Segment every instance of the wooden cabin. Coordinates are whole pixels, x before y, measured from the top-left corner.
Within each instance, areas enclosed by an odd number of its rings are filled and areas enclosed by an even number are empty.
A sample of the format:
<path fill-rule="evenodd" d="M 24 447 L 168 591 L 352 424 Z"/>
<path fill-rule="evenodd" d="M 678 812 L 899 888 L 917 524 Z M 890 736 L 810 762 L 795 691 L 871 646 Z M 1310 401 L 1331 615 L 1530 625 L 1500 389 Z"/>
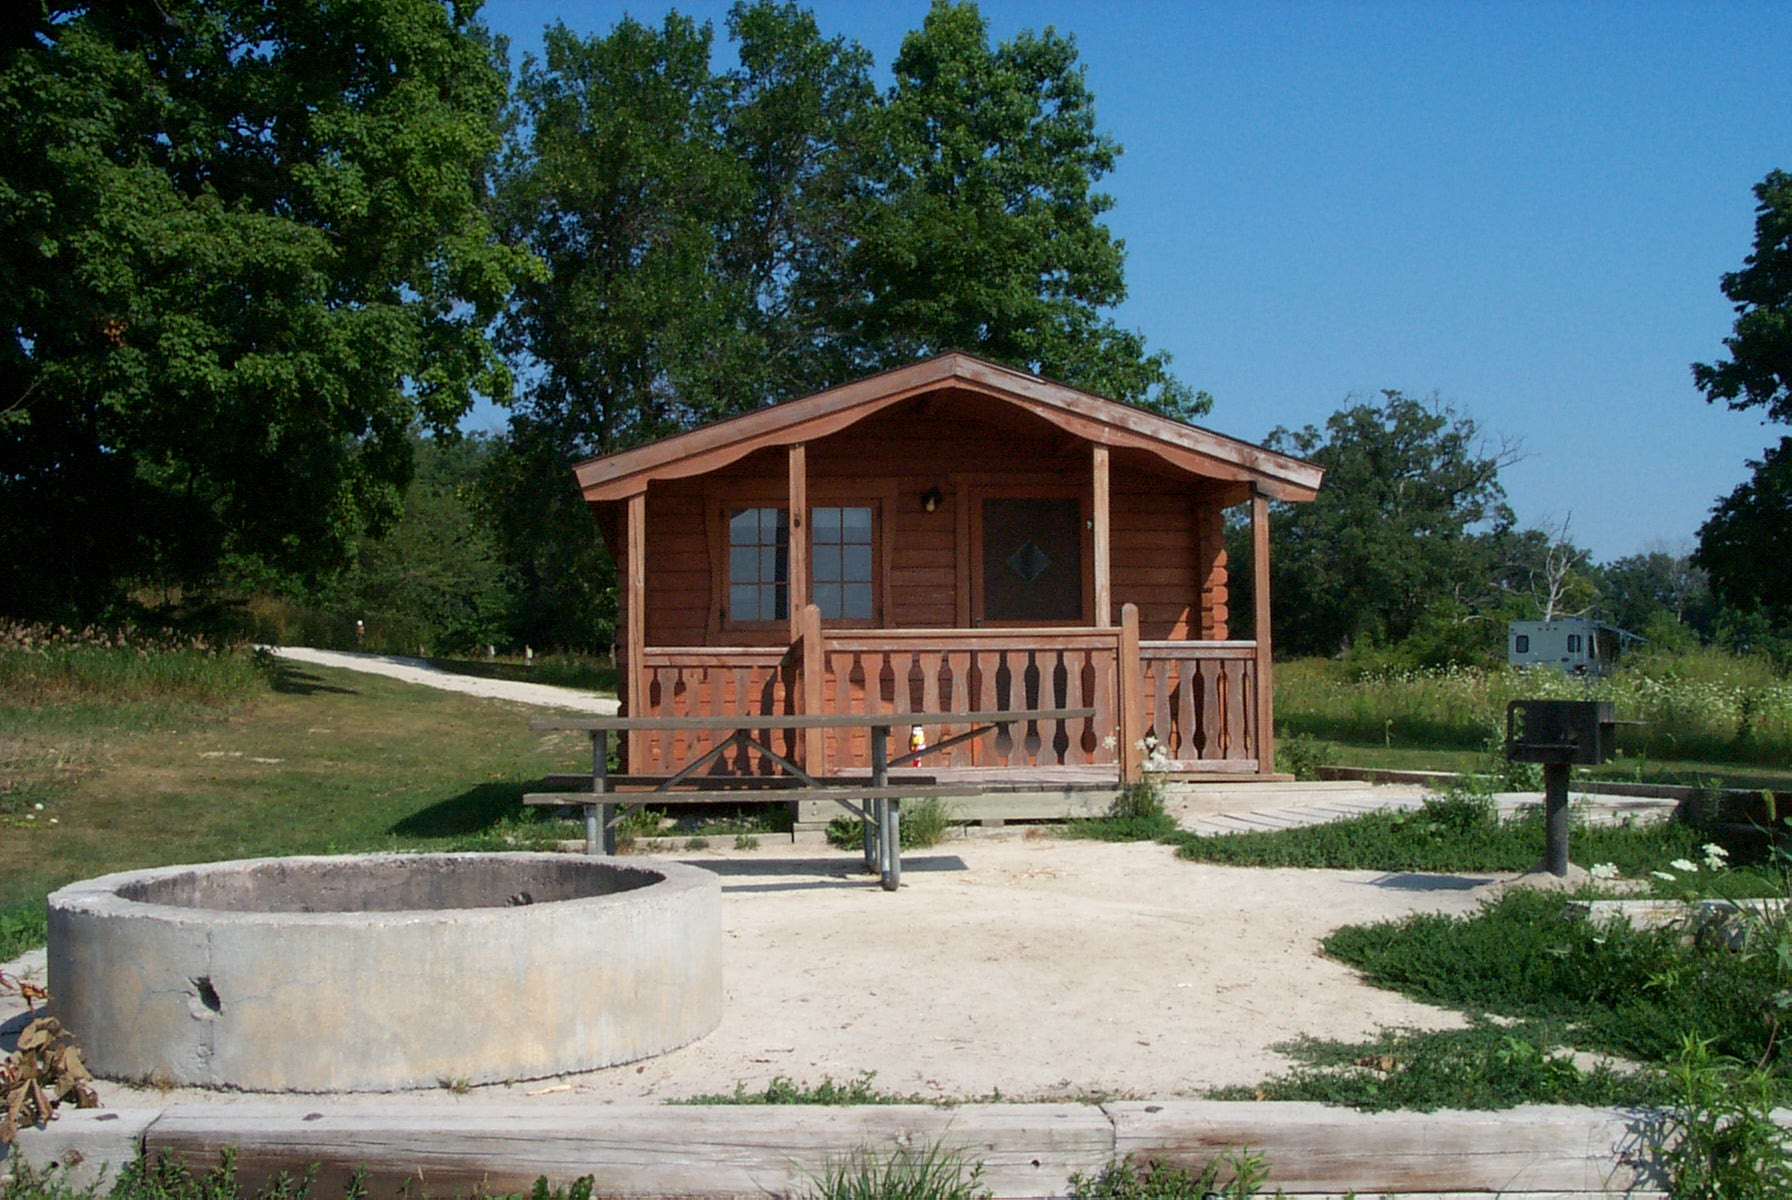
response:
<path fill-rule="evenodd" d="M 627 714 L 669 716 L 858 712 L 942 714 L 1028 708 L 1095 708 L 1095 717 L 1005 729 L 939 754 L 905 753 L 899 761 L 928 771 L 1133 777 L 1143 768 L 1249 778 L 1273 771 L 1266 502 L 1311 500 L 1322 471 L 1293 458 L 961 353 L 951 353 L 575 466 L 576 480 L 619 567 L 621 689 Z M 1230 639 L 1224 511 L 1249 504 L 1255 542 L 1255 641 Z M 806 729 L 766 735 L 810 774 L 841 774 L 866 765 L 865 735 Z M 634 731 L 625 750 L 631 773 L 672 772 L 708 750 L 707 733 Z M 772 773 L 772 763 L 744 751 L 709 764 L 711 774 Z M 950 726 L 922 728 L 925 740 L 938 743 L 958 732 Z"/>

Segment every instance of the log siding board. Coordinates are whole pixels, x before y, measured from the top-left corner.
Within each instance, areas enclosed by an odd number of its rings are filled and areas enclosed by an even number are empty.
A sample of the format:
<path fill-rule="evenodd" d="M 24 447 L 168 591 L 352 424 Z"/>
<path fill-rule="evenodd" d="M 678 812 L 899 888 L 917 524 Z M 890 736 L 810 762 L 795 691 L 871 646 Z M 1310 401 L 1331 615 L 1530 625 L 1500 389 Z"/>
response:
<path fill-rule="evenodd" d="M 1162 1100 L 1079 1104 L 977 1104 L 958 1106 L 701 1106 L 432 1102 L 382 1108 L 340 1107 L 327 1097 L 170 1105 L 146 1123 L 140 1149 L 203 1173 L 231 1146 L 245 1191 L 260 1187 L 282 1171 L 296 1176 L 316 1164 L 316 1188 L 333 1192 L 364 1167 L 371 1195 L 529 1192 L 540 1175 L 557 1189 L 589 1174 L 595 1196 L 728 1200 L 809 1194 L 828 1164 L 859 1152 L 939 1145 L 983 1164 L 983 1185 L 996 1196 L 1039 1198 L 1068 1195 L 1072 1174 L 1092 1175 L 1117 1159 L 1157 1160 L 1195 1173 L 1226 1151 L 1249 1147 L 1269 1165 L 1266 1186 L 1292 1196 L 1551 1197 L 1561 1200 L 1619 1195 L 1648 1200 L 1666 1196 L 1662 1165 L 1649 1147 L 1651 1112 L 1535 1105 L 1497 1112 L 1365 1113 L 1308 1103 Z M 33 1130 L 20 1137 L 27 1156 Z"/>

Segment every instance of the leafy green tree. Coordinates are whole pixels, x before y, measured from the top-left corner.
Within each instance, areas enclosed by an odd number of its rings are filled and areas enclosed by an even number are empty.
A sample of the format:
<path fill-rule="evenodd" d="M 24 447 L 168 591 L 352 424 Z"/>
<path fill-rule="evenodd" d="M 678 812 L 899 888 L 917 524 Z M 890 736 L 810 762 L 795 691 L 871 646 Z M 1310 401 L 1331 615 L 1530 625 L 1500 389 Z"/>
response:
<path fill-rule="evenodd" d="M 1271 449 L 1305 458 L 1326 469 L 1326 477 L 1316 502 L 1274 506 L 1271 523 L 1271 587 L 1276 620 L 1273 644 L 1286 655 L 1335 654 L 1354 645 L 1389 645 L 1438 623 L 1489 626 L 1501 559 L 1497 535 L 1509 532 L 1512 521 L 1498 473 L 1518 457 L 1515 442 L 1489 442 L 1472 419 L 1435 400 L 1423 401 L 1385 390 L 1379 400 L 1354 402 L 1328 419 L 1324 427 L 1275 428 L 1264 443 Z"/>
<path fill-rule="evenodd" d="M 657 30 L 625 17 L 606 35 L 582 38 L 558 24 L 545 31 L 543 60 L 525 59 L 517 86 L 515 124 L 518 135 L 501 171 L 497 205 L 505 235 L 539 255 L 549 268 L 542 278 L 522 284 L 504 324 L 504 346 L 525 365 L 527 388 L 518 408 L 519 421 L 541 428 L 525 441 L 556 440 L 569 457 L 613 450 L 728 414 L 746 403 L 736 381 L 753 373 L 760 346 L 740 322 L 750 293 L 719 268 L 723 233 L 742 211 L 749 193 L 747 173 L 722 142 L 728 86 L 710 71 L 712 29 L 671 13 Z"/>
<path fill-rule="evenodd" d="M 1694 562 L 1709 574 L 1711 590 L 1724 605 L 1748 612 L 1758 612 L 1779 625 L 1792 621 L 1792 437 L 1784 437 L 1758 461 L 1749 461 L 1752 477 L 1718 502 L 1699 532 Z"/>
<path fill-rule="evenodd" d="M 725 146 L 746 171 L 749 191 L 725 238 L 721 270 L 742 284 L 750 302 L 742 316 L 761 352 L 752 398 L 763 404 L 791 398 L 855 377 L 875 361 L 849 332 L 860 290 L 848 262 L 859 231 L 851 198 L 860 188 L 869 115 L 878 98 L 870 79 L 871 56 L 854 41 L 822 38 L 812 13 L 793 4 L 762 0 L 732 8 L 726 27 L 738 47 L 740 66 L 726 77 L 729 93 L 724 132 Z"/>
<path fill-rule="evenodd" d="M 427 438 L 414 440 L 415 475 L 405 492 L 401 515 L 382 537 L 363 536 L 354 546 L 351 564 L 325 588 L 325 605 L 348 622 L 364 618 L 373 646 L 410 652 L 422 644 L 432 653 L 468 653 L 492 644 L 508 645 L 514 602 L 508 577 L 483 502 L 487 466 L 494 455 L 493 446 L 484 438 Z"/>
<path fill-rule="evenodd" d="M 1646 637 L 1651 641 L 1679 645 L 1712 635 L 1716 610 L 1706 573 L 1689 554 L 1657 549 L 1621 558 L 1601 566 L 1594 572 L 1602 595 L 1602 610 L 1607 620 L 1620 628 Z"/>
<path fill-rule="evenodd" d="M 1124 247 L 1099 219 L 1114 201 L 1094 187 L 1115 165 L 1120 146 L 1096 129 L 1093 102 L 1072 39 L 1049 28 L 991 47 L 986 22 L 973 4 L 936 0 L 919 29 L 908 34 L 893 65 L 895 83 L 872 118 L 860 235 L 851 265 L 865 292 L 855 329 L 872 354 L 886 365 L 949 349 L 967 350 L 1106 395 L 1188 418 L 1208 410 L 1212 398 L 1192 392 L 1171 374 L 1167 354 L 1146 352 L 1140 335 L 1119 328 L 1101 312 L 1124 300 Z"/>
<path fill-rule="evenodd" d="M 312 0 L 173 0 L 157 5 L 49 3 L 0 50 L 0 377 L 0 557 L 19 568 L 0 574 L 0 608 L 17 614 L 90 613 L 135 579 L 200 580 L 227 554 L 257 559 L 279 570 L 314 576 L 338 564 L 360 530 L 392 521 L 409 471 L 411 424 L 451 428 L 477 394 L 506 397 L 511 383 L 484 330 L 527 258 L 497 244 L 483 215 L 480 179 L 496 147 L 505 80 L 470 5 L 418 0 L 341 4 Z"/>
<path fill-rule="evenodd" d="M 1792 175 L 1775 170 L 1753 189 L 1757 200 L 1754 248 L 1740 271 L 1724 274 L 1720 286 L 1738 313 L 1731 336 L 1724 341 L 1731 357 L 1715 364 L 1693 364 L 1694 382 L 1709 402 L 1726 401 L 1731 408 L 1763 407 L 1775 422 L 1792 422 Z"/>

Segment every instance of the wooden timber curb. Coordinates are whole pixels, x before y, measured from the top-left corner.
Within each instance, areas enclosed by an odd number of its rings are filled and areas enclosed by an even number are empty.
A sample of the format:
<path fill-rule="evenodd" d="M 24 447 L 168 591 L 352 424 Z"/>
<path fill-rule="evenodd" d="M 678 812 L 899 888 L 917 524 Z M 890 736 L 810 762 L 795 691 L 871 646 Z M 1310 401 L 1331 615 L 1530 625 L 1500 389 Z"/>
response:
<path fill-rule="evenodd" d="M 1267 1195 L 1279 1188 L 1291 1197 L 1356 1196 L 1552 1198 L 1570 1200 L 1596 1196 L 1665 1197 L 1651 1151 L 1660 1118 L 1650 1111 L 1533 1106 L 1499 1112 L 1365 1113 L 1308 1103 L 1192 1101 L 819 1107 L 634 1105 L 430 1100 L 369 1109 L 365 1096 L 344 1104 L 320 1096 L 126 1110 L 67 1112 L 45 1129 L 24 1131 L 18 1149 L 40 1169 L 52 1162 L 119 1165 L 129 1151 L 172 1157 L 197 1171 L 214 1167 L 224 1147 L 234 1147 L 245 1192 L 279 1172 L 319 1167 L 315 1196 L 333 1196 L 358 1167 L 367 1170 L 370 1197 L 525 1192 L 543 1175 L 556 1187 L 592 1175 L 595 1197 L 723 1199 L 810 1196 L 827 1164 L 853 1154 L 940 1145 L 984 1163 L 983 1183 L 996 1198 L 1064 1197 L 1073 1173 L 1094 1174 L 1115 1159 L 1157 1160 L 1196 1171 L 1229 1149 L 1248 1147 L 1268 1163 Z"/>

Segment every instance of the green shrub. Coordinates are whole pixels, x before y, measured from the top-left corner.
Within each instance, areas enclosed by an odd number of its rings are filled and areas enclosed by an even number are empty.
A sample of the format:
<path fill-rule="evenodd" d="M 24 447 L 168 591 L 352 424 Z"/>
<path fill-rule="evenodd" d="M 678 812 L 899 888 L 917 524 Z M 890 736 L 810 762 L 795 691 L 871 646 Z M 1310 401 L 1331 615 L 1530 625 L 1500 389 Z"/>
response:
<path fill-rule="evenodd" d="M 1103 816 L 1069 821 L 1064 828 L 1066 836 L 1118 842 L 1153 841 L 1168 837 L 1179 829 L 1175 820 L 1166 810 L 1160 790 L 1155 780 L 1148 778 L 1122 789 Z"/>
<path fill-rule="evenodd" d="M 1689 1035 L 1668 1071 L 1672 1092 L 1667 1104 L 1668 1119 L 1657 1143 L 1675 1200 L 1781 1200 L 1792 1193 L 1792 1164 L 1788 1160 L 1787 1134 L 1774 1120 L 1773 1112 L 1783 1093 L 1776 1080 L 1758 1066 L 1752 1069 L 1732 1058 L 1711 1055 L 1708 1043 Z"/>
<path fill-rule="evenodd" d="M 1685 945 L 1677 929 L 1637 929 L 1620 922 L 1600 924 L 1564 917 L 1562 896 L 1515 888 L 1468 917 L 1420 913 L 1398 921 L 1339 929 L 1323 941 L 1325 952 L 1359 970 L 1367 981 L 1428 1003 L 1572 1027 L 1576 1046 L 1663 1066 L 1678 1055 L 1688 1034 L 1709 1043 L 1715 1053 L 1766 1065 L 1778 1073 L 1779 1041 L 1774 1005 L 1779 979 L 1770 955 L 1740 954 L 1718 945 Z"/>
<path fill-rule="evenodd" d="M 1278 772 L 1293 775 L 1297 781 L 1314 781 L 1320 778 L 1319 768 L 1324 765 L 1327 748 L 1324 743 L 1304 733 L 1297 733 L 1289 735 L 1279 735 L 1275 743 L 1275 767 Z"/>
<path fill-rule="evenodd" d="M 957 819 L 953 811 L 939 797 L 925 797 L 919 800 L 905 803 L 901 806 L 898 837 L 900 848 L 904 850 L 930 848 L 942 841 Z M 863 848 L 862 824 L 859 819 L 844 814 L 831 819 L 825 832 L 826 841 L 837 849 L 852 850 Z"/>

